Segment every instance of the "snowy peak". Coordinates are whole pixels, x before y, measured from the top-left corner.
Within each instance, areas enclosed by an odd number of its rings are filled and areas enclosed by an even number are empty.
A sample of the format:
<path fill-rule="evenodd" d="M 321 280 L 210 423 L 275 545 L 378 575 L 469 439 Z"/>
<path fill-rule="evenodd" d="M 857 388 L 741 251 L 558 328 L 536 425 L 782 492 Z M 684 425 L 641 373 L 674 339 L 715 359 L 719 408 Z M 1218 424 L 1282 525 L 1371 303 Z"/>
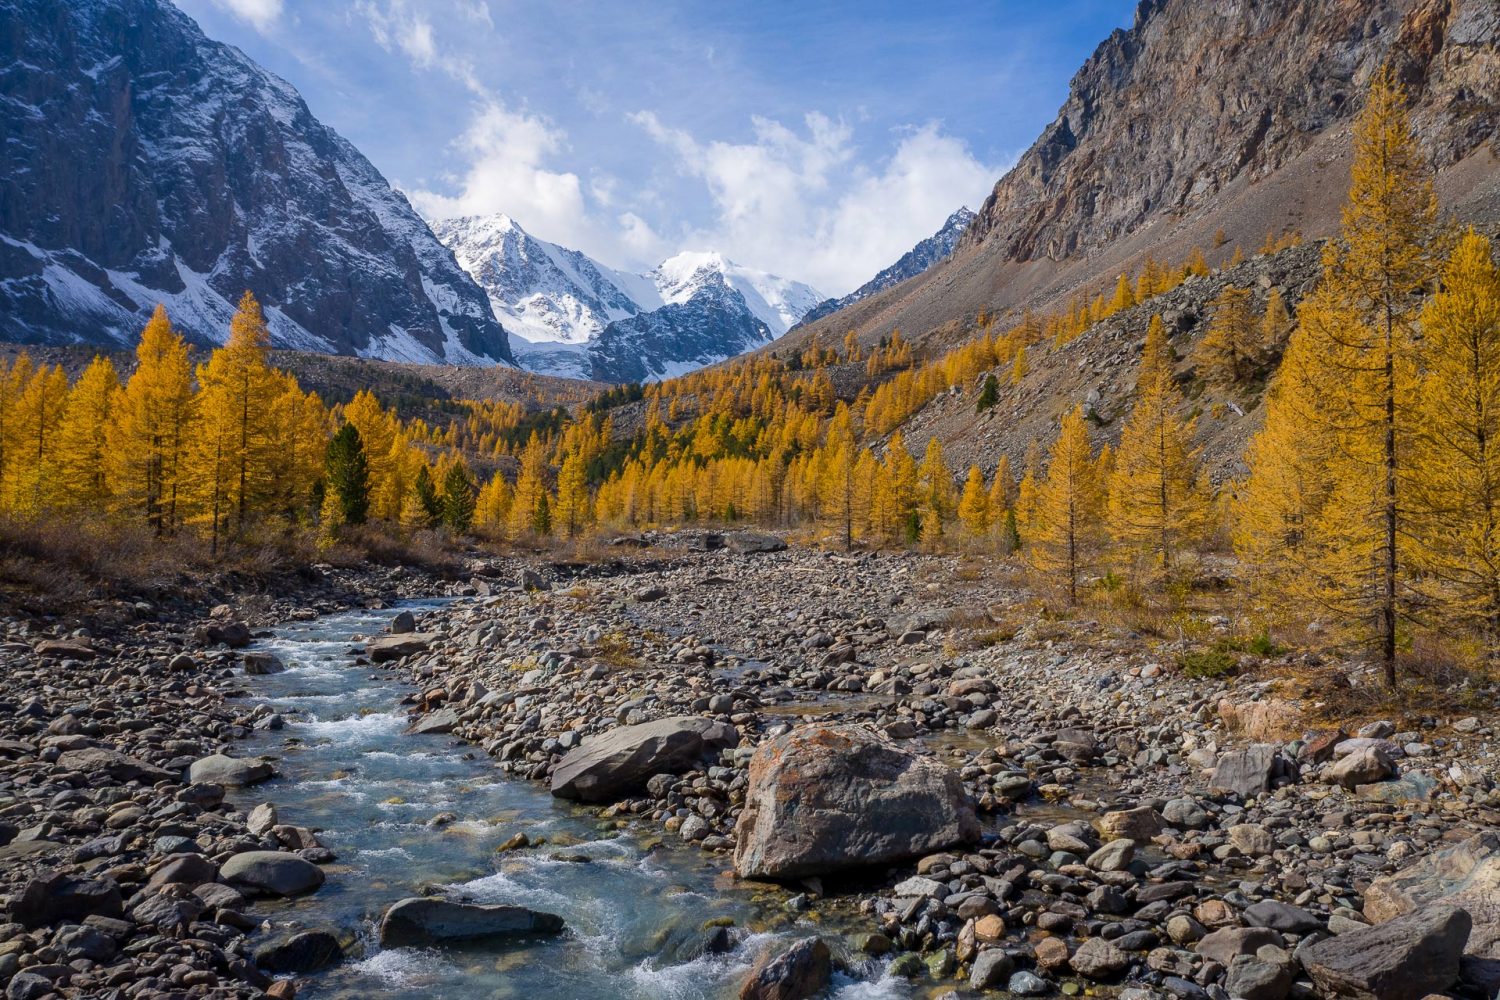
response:
<path fill-rule="evenodd" d="M 949 257 L 976 214 L 965 206 L 952 213 L 937 232 L 917 244 L 895 263 L 882 270 L 868 282 L 841 298 L 825 300 L 805 311 L 798 325 L 812 322 L 924 272 Z"/>
<path fill-rule="evenodd" d="M 718 252 L 691 251 L 677 254 L 643 275 L 608 268 L 582 253 L 533 236 L 504 214 L 439 221 L 432 225 L 437 236 L 485 292 L 495 313 L 513 333 L 512 346 L 519 362 L 530 370 L 615 381 L 630 381 L 668 377 L 745 352 L 781 336 L 823 298 L 818 291 L 803 283 L 735 264 Z"/>
<path fill-rule="evenodd" d="M 779 338 L 824 298 L 818 291 L 807 284 L 738 265 L 716 252 L 687 251 L 676 255 L 662 262 L 651 274 L 665 302 L 681 302 L 691 297 L 696 289 L 717 275 L 741 294 L 751 312 Z"/>
<path fill-rule="evenodd" d="M 165 305 L 174 323 L 199 343 L 224 340 L 235 304 L 247 288 L 261 299 L 277 346 L 400 360 L 473 364 L 511 362 L 507 338 L 480 289 L 406 201 L 353 146 L 314 117 L 293 87 L 258 66 L 237 49 L 208 39 L 170 0 L 0 0 L 0 55 L 6 100 L 0 100 L 0 188 L 0 337 L 23 342 L 131 345 L 157 302 Z"/>

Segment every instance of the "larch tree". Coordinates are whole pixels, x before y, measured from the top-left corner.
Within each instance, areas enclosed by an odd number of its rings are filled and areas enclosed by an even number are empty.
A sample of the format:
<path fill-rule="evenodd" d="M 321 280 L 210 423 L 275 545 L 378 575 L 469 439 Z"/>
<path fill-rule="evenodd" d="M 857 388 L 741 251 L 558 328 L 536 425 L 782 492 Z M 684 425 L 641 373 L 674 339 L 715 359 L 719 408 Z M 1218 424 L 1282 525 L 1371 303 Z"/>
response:
<path fill-rule="evenodd" d="M 1109 482 L 1108 520 L 1111 537 L 1137 559 L 1146 559 L 1163 572 L 1169 571 L 1180 548 L 1202 530 L 1207 505 L 1199 479 L 1199 450 L 1193 445 L 1194 422 L 1178 415 L 1183 401 L 1175 386 L 1171 366 L 1163 360 L 1169 352 L 1161 323 L 1152 323 L 1149 329 L 1134 406 L 1121 432 L 1119 451 L 1113 455 L 1114 469 Z"/>
<path fill-rule="evenodd" d="M 988 499 L 992 519 L 999 518 L 1003 513 L 1012 509 L 1016 502 L 1017 485 L 1011 467 L 1008 455 L 1002 454 L 997 461 L 996 469 L 992 479 Z"/>
<path fill-rule="evenodd" d="M 1247 289 L 1227 285 L 1211 305 L 1213 312 L 1209 327 L 1194 352 L 1194 360 L 1203 378 L 1208 382 L 1223 385 L 1238 384 L 1248 379 L 1259 362 L 1261 350 L 1259 326 L 1251 308 L 1251 292 Z"/>
<path fill-rule="evenodd" d="M 554 521 L 568 538 L 573 538 L 587 530 L 592 522 L 592 506 L 587 481 L 584 457 L 580 451 L 574 450 L 565 457 L 559 469 L 557 487 L 558 493 Z"/>
<path fill-rule="evenodd" d="M 15 412 L 17 449 L 15 458 L 17 470 L 12 477 L 11 509 L 28 514 L 39 514 L 54 497 L 58 485 L 55 461 L 58 445 L 58 432 L 69 392 L 68 379 L 61 366 L 43 366 L 33 369 L 21 393 Z"/>
<path fill-rule="evenodd" d="M 1433 172 L 1412 132 L 1405 108 L 1405 96 L 1390 69 L 1376 75 L 1354 129 L 1354 158 L 1349 199 L 1343 211 L 1340 235 L 1325 247 L 1321 289 L 1335 301 L 1325 314 L 1342 315 L 1353 322 L 1310 323 L 1304 315 L 1297 334 L 1314 341 L 1308 354 L 1323 400 L 1324 432 L 1333 435 L 1333 497 L 1322 513 L 1321 575 L 1327 603 L 1357 631 L 1364 622 L 1374 621 L 1372 638 L 1388 685 L 1395 687 L 1398 629 L 1412 572 L 1407 564 L 1402 485 L 1408 474 L 1404 464 L 1416 414 L 1418 291 L 1437 269 L 1440 235 Z"/>
<path fill-rule="evenodd" d="M 539 514 L 546 495 L 546 458 L 539 438 L 534 431 L 530 436 L 521 458 L 521 466 L 513 493 L 510 507 L 511 537 L 521 537 L 536 530 L 536 525 L 540 520 Z M 547 518 L 550 531 L 550 510 Z"/>
<path fill-rule="evenodd" d="M 944 458 L 942 447 L 935 435 L 929 439 L 918 473 L 920 495 L 921 539 L 930 545 L 938 544 L 943 536 L 944 524 L 953 517 L 956 500 L 953 478 Z"/>
<path fill-rule="evenodd" d="M 1291 331 L 1293 324 L 1282 293 L 1279 287 L 1273 285 L 1269 291 L 1258 334 L 1259 342 L 1262 349 L 1269 352 L 1281 349 Z"/>
<path fill-rule="evenodd" d="M 509 482 L 497 471 L 481 489 L 476 503 L 476 524 L 494 534 L 503 535 L 508 525 L 512 499 L 512 492 Z"/>
<path fill-rule="evenodd" d="M 985 484 L 983 475 L 978 465 L 971 465 L 967 474 L 964 487 L 958 503 L 957 512 L 958 518 L 966 534 L 973 539 L 980 539 L 988 536 L 991 526 L 991 510 L 990 497 Z"/>
<path fill-rule="evenodd" d="M 57 489 L 49 505 L 93 512 L 104 512 L 108 495 L 107 460 L 109 451 L 108 432 L 114 418 L 114 410 L 121 388 L 114 365 L 106 358 L 97 355 L 69 393 L 58 431 L 55 461 Z"/>
<path fill-rule="evenodd" d="M 1082 408 L 1077 406 L 1065 416 L 1050 456 L 1045 480 L 1037 491 L 1036 511 L 1032 518 L 1028 534 L 1028 557 L 1031 567 L 1043 577 L 1059 580 L 1070 605 L 1077 604 L 1079 578 L 1097 554 L 1103 510 L 1103 494 Z"/>
<path fill-rule="evenodd" d="M 1128 275 L 1121 273 L 1118 278 L 1117 284 L 1107 310 L 1111 314 L 1119 312 L 1135 305 L 1137 301 Z"/>
<path fill-rule="evenodd" d="M 1420 472 L 1410 477 L 1410 502 L 1415 537 L 1414 558 L 1425 579 L 1435 582 L 1441 621 L 1482 636 L 1488 659 L 1500 658 L 1500 271 L 1493 260 L 1490 241 L 1471 230 L 1460 239 L 1444 271 L 1441 290 L 1427 303 L 1421 318 L 1425 362 L 1408 465 Z"/>
<path fill-rule="evenodd" d="M 29 354 L 23 351 L 8 365 L 0 361 L 0 512 L 11 506 L 15 490 L 15 484 L 20 474 L 20 460 L 23 449 L 21 443 L 21 400 L 32 373 L 33 364 Z"/>
<path fill-rule="evenodd" d="M 252 294 L 246 291 L 233 318 L 227 343 L 212 353 L 208 362 L 198 367 L 198 427 L 190 452 L 193 485 L 196 489 L 199 517 L 210 521 L 211 551 L 216 555 L 223 537 L 242 537 L 265 492 L 271 468 L 273 442 L 269 433 L 269 415 L 278 387 L 266 360 L 271 341 L 263 312 Z"/>
<path fill-rule="evenodd" d="M 109 430 L 108 479 L 115 511 L 142 517 L 159 536 L 173 531 L 179 523 L 179 500 L 186 491 L 183 470 L 196 410 L 187 345 L 170 324 L 165 308 L 158 304 L 136 347 L 136 368 L 117 403 Z"/>

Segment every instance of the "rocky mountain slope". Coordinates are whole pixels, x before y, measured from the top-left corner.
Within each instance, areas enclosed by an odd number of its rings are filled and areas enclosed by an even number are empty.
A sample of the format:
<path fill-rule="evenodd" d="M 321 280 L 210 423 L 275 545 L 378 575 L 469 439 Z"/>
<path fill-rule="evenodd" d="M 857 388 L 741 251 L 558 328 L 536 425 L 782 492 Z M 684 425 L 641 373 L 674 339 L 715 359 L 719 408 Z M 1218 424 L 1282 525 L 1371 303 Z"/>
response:
<path fill-rule="evenodd" d="M 681 252 L 645 275 L 611 269 L 580 252 L 534 237 L 506 215 L 447 220 L 434 223 L 434 231 L 488 295 L 493 310 L 513 333 L 512 348 L 523 366 L 534 371 L 619 382 L 666 378 L 754 349 L 781 336 L 823 298 L 806 284 L 735 264 L 716 252 Z"/>
<path fill-rule="evenodd" d="M 799 325 L 810 323 L 896 285 L 925 271 L 949 257 L 974 218 L 976 214 L 965 206 L 955 211 L 933 235 L 918 243 L 895 263 L 878 272 L 874 278 L 842 297 L 828 299 L 814 307 L 800 320 Z"/>
<path fill-rule="evenodd" d="M 507 339 L 481 291 L 405 200 L 353 146 L 317 120 L 291 86 L 260 68 L 235 48 L 212 41 L 168 0 L 0 0 L 0 214 L 0 338 L 36 343 L 131 344 L 154 304 L 164 302 L 176 323 L 200 343 L 223 340 L 234 304 L 246 288 L 262 299 L 277 346 L 399 360 L 475 364 L 512 361 Z"/>
<path fill-rule="evenodd" d="M 1271 233 L 1297 228 L 1310 238 L 1327 235 L 1337 223 L 1347 177 L 1349 128 L 1371 74 L 1389 59 L 1408 88 L 1418 128 L 1437 162 L 1444 201 L 1461 214 L 1482 219 L 1500 217 L 1500 163 L 1495 132 L 1500 116 L 1500 13 L 1493 0 L 1384 0 L 1375 4 L 1341 0 L 1144 0 L 1131 29 L 1114 32 L 1079 70 L 1057 118 L 996 186 L 949 262 L 800 329 L 794 338 L 839 337 L 853 327 L 869 342 L 897 328 L 914 339 L 955 337 L 981 308 L 1015 313 L 1023 306 L 1045 308 L 1080 290 L 1095 291 L 1148 256 L 1179 261 L 1194 245 L 1208 250 L 1213 264 L 1227 260 L 1237 244 L 1251 252 Z"/>

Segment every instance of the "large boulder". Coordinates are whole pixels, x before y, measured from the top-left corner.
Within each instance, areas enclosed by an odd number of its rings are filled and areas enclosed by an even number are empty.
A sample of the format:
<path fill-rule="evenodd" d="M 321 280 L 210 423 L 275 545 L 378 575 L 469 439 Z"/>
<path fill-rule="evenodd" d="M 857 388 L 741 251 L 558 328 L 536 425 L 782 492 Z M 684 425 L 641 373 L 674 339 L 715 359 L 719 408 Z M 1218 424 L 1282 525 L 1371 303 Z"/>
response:
<path fill-rule="evenodd" d="M 787 543 L 779 537 L 757 532 L 740 531 L 727 533 L 724 537 L 724 542 L 734 551 L 747 554 L 780 552 L 787 548 Z"/>
<path fill-rule="evenodd" d="M 64 771 L 79 771 L 91 777 L 103 777 L 119 783 L 138 781 L 148 784 L 173 780 L 177 777 L 171 773 L 115 751 L 99 748 L 86 748 L 61 752 L 55 766 Z"/>
<path fill-rule="evenodd" d="M 652 775 L 663 773 L 682 773 L 700 764 L 706 756 L 737 745 L 740 737 L 734 727 L 698 716 L 681 716 L 619 728 L 588 738 L 563 757 L 552 774 L 551 789 L 553 796 L 589 802 L 609 802 L 641 790 Z"/>
<path fill-rule="evenodd" d="M 1461 960 L 1471 927 L 1470 914 L 1458 907 L 1436 904 L 1379 925 L 1347 932 L 1310 945 L 1298 952 L 1304 967 L 1323 993 L 1352 1000 L 1420 1000 L 1427 995 L 1445 992 L 1458 979 Z"/>
<path fill-rule="evenodd" d="M 768 952 L 762 955 L 749 972 L 739 992 L 739 1000 L 805 1000 L 822 994 L 831 981 L 832 966 L 830 950 L 820 938 L 810 937 L 797 941 L 779 955 Z"/>
<path fill-rule="evenodd" d="M 366 644 L 366 652 L 373 663 L 381 663 L 395 660 L 427 651 L 438 636 L 431 633 L 410 632 L 383 636 L 371 639 Z"/>
<path fill-rule="evenodd" d="M 324 872 L 317 866 L 295 854 L 276 851 L 251 851 L 232 855 L 221 867 L 220 874 L 224 881 L 236 887 L 279 896 L 294 896 L 309 892 L 319 887 L 324 882 Z"/>
<path fill-rule="evenodd" d="M 908 751 L 862 727 L 846 725 L 810 725 L 762 743 L 750 761 L 746 801 L 736 829 L 735 867 L 742 877 L 795 878 L 866 865 L 895 863 L 979 839 L 980 829 L 973 806 L 956 771 Z"/>
<path fill-rule="evenodd" d="M 444 941 L 557 934 L 563 930 L 563 920 L 559 916 L 515 906 L 466 904 L 437 898 L 412 897 L 398 901 L 387 910 L 379 926 L 379 944 L 386 948 L 429 945 Z"/>
<path fill-rule="evenodd" d="M 1321 774 L 1326 783 L 1337 784 L 1352 791 L 1356 786 L 1383 780 L 1393 773 L 1393 765 L 1382 749 L 1372 746 L 1359 749 L 1326 766 Z"/>
<path fill-rule="evenodd" d="M 451 733 L 460 721 L 457 711 L 451 707 L 436 710 L 425 715 L 413 722 L 408 731 L 414 734 L 446 734 Z"/>
<path fill-rule="evenodd" d="M 248 675 L 269 675 L 281 673 L 287 669 L 284 663 L 272 653 L 261 651 L 252 651 L 243 654 L 242 659 L 244 672 Z"/>
<path fill-rule="evenodd" d="M 1429 855 L 1391 876 L 1376 879 L 1365 893 L 1364 915 L 1373 922 L 1379 923 L 1391 920 L 1433 903 L 1442 903 L 1460 907 L 1470 915 L 1472 926 L 1466 954 L 1495 968 L 1500 961 L 1500 833 L 1491 831 L 1476 835 L 1460 843 Z"/>
<path fill-rule="evenodd" d="M 255 759 L 234 758 L 224 754 L 214 754 L 196 761 L 190 766 L 188 779 L 191 784 L 208 783 L 226 786 L 246 786 L 255 784 L 273 777 L 275 773 L 273 766 L 266 761 Z"/>
<path fill-rule="evenodd" d="M 339 939 L 331 932 L 320 928 L 279 934 L 256 945 L 254 953 L 255 964 L 261 971 L 275 974 L 315 972 L 338 964 L 344 958 Z"/>
<path fill-rule="evenodd" d="M 1250 798 L 1269 791 L 1278 768 L 1278 747 L 1271 744 L 1257 744 L 1246 749 L 1221 755 L 1214 770 L 1210 787 L 1238 795 L 1242 798 Z"/>
<path fill-rule="evenodd" d="M 122 894 L 117 883 L 109 878 L 83 879 L 57 872 L 46 872 L 28 881 L 11 901 L 9 909 L 10 919 L 30 929 L 62 921 L 81 922 L 91 916 L 118 918 L 123 914 Z"/>

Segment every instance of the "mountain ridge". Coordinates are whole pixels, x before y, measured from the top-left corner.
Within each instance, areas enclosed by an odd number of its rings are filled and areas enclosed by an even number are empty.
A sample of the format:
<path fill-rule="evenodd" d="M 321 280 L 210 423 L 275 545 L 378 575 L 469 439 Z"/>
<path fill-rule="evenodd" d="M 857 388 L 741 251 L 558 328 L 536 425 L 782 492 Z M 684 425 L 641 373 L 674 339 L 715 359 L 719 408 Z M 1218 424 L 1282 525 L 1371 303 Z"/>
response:
<path fill-rule="evenodd" d="M 165 0 L 83 0 L 63 5 L 37 0 L 0 0 L 0 121 L 7 136 L 0 165 L 0 332 L 11 340 L 38 343 L 132 344 L 153 306 L 162 301 L 178 326 L 199 343 L 223 341 L 238 296 L 248 288 L 262 301 L 276 346 L 402 360 L 473 364 L 513 363 L 507 339 L 482 293 L 407 202 L 349 142 L 314 117 L 293 86 L 260 67 L 236 48 L 207 38 L 190 17 Z"/>

